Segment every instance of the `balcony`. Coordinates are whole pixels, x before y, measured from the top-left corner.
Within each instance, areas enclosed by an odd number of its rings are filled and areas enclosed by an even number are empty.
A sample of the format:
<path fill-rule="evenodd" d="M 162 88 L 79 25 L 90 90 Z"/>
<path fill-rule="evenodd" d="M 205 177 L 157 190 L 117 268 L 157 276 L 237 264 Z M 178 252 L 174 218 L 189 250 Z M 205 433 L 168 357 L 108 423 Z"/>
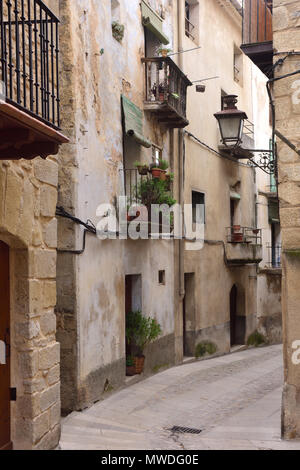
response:
<path fill-rule="evenodd" d="M 151 169 L 143 167 L 139 169 L 127 169 L 121 170 L 123 177 L 125 192 L 127 199 L 127 225 L 139 217 L 138 223 L 141 229 L 146 227 L 146 231 L 148 235 L 155 234 L 166 234 L 173 230 L 172 222 L 169 214 L 159 214 L 157 221 L 151 220 L 152 216 L 151 209 L 153 204 L 165 204 L 171 206 L 177 201 L 172 199 L 172 180 L 170 174 L 163 173 L 163 175 L 156 177 L 151 173 Z"/>
<path fill-rule="evenodd" d="M 237 266 L 249 264 L 258 264 L 263 260 L 262 251 L 262 230 L 260 229 L 238 226 L 235 226 L 227 228 L 227 241 L 225 250 L 226 252 L 226 259 L 228 264 Z"/>
<path fill-rule="evenodd" d="M 273 42 L 272 19 L 272 1 L 268 0 L 243 0 L 243 43 L 240 47 L 244 52 L 266 75 L 271 76 L 271 71 L 273 63 Z"/>
<path fill-rule="evenodd" d="M 0 133 L 1 137 L 0 150 L 0 159 L 31 159 L 37 156 L 46 157 L 57 153 L 60 144 L 68 142 L 68 139 L 59 132 L 60 121 L 59 78 L 58 59 L 59 61 L 58 34 L 59 20 L 47 7 L 41 0 L 19 0 L 14 2 L 10 1 L 0 1 L 0 33 L 1 39 L 0 78 L 1 82 L 0 97 Z"/>
<path fill-rule="evenodd" d="M 141 59 L 145 65 L 146 88 L 144 106 L 144 110 L 154 113 L 160 123 L 165 125 L 170 128 L 185 128 L 189 123 L 186 116 L 187 94 L 187 88 L 192 84 L 170 57 L 156 57 L 154 58 L 147 58 Z"/>

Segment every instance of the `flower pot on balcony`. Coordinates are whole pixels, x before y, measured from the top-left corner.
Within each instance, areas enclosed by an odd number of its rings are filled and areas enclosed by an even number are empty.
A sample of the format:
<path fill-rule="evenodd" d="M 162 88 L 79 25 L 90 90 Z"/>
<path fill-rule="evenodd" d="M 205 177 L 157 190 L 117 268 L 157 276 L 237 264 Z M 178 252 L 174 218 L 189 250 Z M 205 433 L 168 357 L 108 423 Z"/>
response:
<path fill-rule="evenodd" d="M 235 243 L 240 243 L 244 241 L 243 233 L 239 232 L 234 232 L 232 236 L 232 241 Z"/>
<path fill-rule="evenodd" d="M 140 216 L 140 212 L 138 210 L 136 214 L 137 215 L 132 216 L 128 214 L 127 215 L 127 222 L 131 222 L 133 221 Z"/>
<path fill-rule="evenodd" d="M 138 166 L 137 167 L 138 171 L 141 176 L 145 176 L 147 175 L 149 170 L 149 166 L 147 165 L 140 165 Z"/>
<path fill-rule="evenodd" d="M 159 93 L 159 101 L 165 101 L 165 96 L 164 91 L 163 93 Z"/>
<path fill-rule="evenodd" d="M 253 229 L 253 234 L 258 235 L 259 233 L 259 229 Z"/>
<path fill-rule="evenodd" d="M 160 176 L 160 180 L 165 181 L 167 180 L 167 174 L 166 176 L 167 171 L 165 170 L 161 170 Z"/>
<path fill-rule="evenodd" d="M 233 232 L 240 232 L 241 228 L 241 226 L 239 225 L 233 225 Z"/>
<path fill-rule="evenodd" d="M 165 171 L 159 168 L 155 167 L 151 169 L 151 173 L 153 178 L 161 179 L 161 173 L 162 173 Z"/>

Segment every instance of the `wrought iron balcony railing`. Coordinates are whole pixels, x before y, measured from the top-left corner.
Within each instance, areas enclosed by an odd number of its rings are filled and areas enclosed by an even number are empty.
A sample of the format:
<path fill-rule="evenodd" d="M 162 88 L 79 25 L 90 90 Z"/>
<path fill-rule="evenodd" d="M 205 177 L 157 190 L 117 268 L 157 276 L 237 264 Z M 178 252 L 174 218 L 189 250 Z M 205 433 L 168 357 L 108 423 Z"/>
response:
<path fill-rule="evenodd" d="M 59 54 L 58 35 L 59 20 L 41 0 L 0 0 L 0 15 L 1 55 L 0 78 L 3 84 L 6 101 L 56 129 L 60 127 L 59 96 L 59 79 L 58 58 Z"/>
<path fill-rule="evenodd" d="M 137 169 L 123 169 L 122 172 L 124 176 L 125 195 L 127 196 L 127 204 L 130 206 L 141 203 L 138 196 L 140 191 L 138 189 L 141 182 L 150 177 L 147 175 L 140 175 Z"/>
<path fill-rule="evenodd" d="M 188 121 L 186 116 L 187 100 L 187 87 L 193 85 L 186 76 L 174 62 L 170 57 L 157 57 L 153 58 L 144 58 L 143 62 L 145 65 L 146 87 L 144 109 L 157 114 L 157 117 L 160 122 L 174 128 L 182 128 L 188 125 Z"/>
<path fill-rule="evenodd" d="M 262 246 L 262 229 L 253 228 L 249 227 L 233 226 L 227 228 L 227 243 L 242 243 L 251 245 L 255 245 Z"/>

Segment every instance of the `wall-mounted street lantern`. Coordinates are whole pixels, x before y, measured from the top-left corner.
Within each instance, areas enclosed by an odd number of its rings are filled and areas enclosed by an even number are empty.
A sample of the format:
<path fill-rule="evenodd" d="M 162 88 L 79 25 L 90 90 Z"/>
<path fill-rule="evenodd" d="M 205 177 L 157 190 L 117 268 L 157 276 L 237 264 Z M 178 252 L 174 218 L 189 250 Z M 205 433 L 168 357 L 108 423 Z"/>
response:
<path fill-rule="evenodd" d="M 244 121 L 247 117 L 246 113 L 237 109 L 237 95 L 226 95 L 223 99 L 223 110 L 219 112 L 214 115 L 218 122 L 220 130 L 222 140 L 223 144 L 230 148 L 234 148 L 241 144 L 243 135 Z"/>
<path fill-rule="evenodd" d="M 274 174 L 276 163 L 275 155 L 273 155 L 273 150 L 265 149 L 266 150 L 252 149 L 244 149 L 242 146 L 243 137 L 244 121 L 248 119 L 247 115 L 244 111 L 238 110 L 236 105 L 238 101 L 237 95 L 226 95 L 223 99 L 223 110 L 215 114 L 214 115 L 218 122 L 220 130 L 222 143 L 226 146 L 226 150 L 230 152 L 231 156 L 238 159 L 247 157 L 249 165 L 258 167 L 269 174 Z M 253 154 L 259 154 L 258 161 Z"/>

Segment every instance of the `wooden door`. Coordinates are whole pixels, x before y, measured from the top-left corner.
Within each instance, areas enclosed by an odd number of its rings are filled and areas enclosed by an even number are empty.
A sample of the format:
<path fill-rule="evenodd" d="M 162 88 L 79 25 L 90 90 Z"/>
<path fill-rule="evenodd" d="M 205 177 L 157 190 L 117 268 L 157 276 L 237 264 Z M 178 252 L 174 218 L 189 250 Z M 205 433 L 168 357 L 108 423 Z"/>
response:
<path fill-rule="evenodd" d="M 236 285 L 234 285 L 230 293 L 230 326 L 231 346 L 232 346 L 236 344 L 236 336 L 237 306 L 237 289 Z"/>
<path fill-rule="evenodd" d="M 0 343 L 1 350 L 0 373 L 0 450 L 8 450 L 12 448 L 10 433 L 10 316 L 9 293 L 10 288 L 9 277 L 9 248 L 7 245 L 0 241 Z"/>

